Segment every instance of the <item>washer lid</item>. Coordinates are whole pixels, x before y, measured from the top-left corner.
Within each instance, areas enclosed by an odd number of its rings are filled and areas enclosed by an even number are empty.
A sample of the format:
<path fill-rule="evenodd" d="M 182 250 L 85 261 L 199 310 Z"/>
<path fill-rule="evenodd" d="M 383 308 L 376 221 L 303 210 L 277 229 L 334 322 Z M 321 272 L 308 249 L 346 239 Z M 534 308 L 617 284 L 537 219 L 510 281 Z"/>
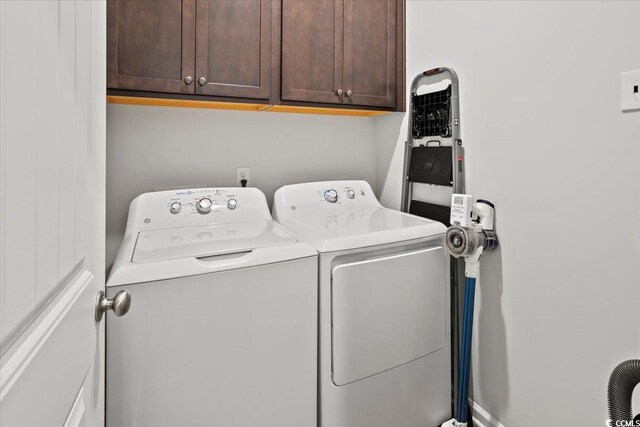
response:
<path fill-rule="evenodd" d="M 256 220 L 236 223 L 142 231 L 138 233 L 136 242 L 131 261 L 135 263 L 142 263 L 188 257 L 202 258 L 212 256 L 249 251 L 262 247 L 295 243 L 297 239 L 277 225 L 272 222 L 264 220 Z"/>
<path fill-rule="evenodd" d="M 320 252 L 326 252 L 352 249 L 441 235 L 446 231 L 446 227 L 441 223 L 387 208 L 362 208 L 340 210 L 329 214 L 322 212 L 318 214 L 303 213 L 290 215 L 282 224 L 303 238 Z"/>

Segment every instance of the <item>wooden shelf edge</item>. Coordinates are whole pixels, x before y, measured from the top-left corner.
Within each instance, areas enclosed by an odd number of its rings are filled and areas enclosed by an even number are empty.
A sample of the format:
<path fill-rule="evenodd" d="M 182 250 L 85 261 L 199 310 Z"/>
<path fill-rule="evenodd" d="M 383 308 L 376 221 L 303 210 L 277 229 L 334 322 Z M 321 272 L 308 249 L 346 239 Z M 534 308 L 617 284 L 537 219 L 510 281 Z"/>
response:
<path fill-rule="evenodd" d="M 388 111 L 345 109 L 322 107 L 293 106 L 285 105 L 275 105 L 252 103 L 243 103 L 212 101 L 188 100 L 184 99 L 154 98 L 126 96 L 112 95 L 107 95 L 107 104 L 139 105 L 165 107 L 194 108 L 219 109 L 261 112 L 291 113 L 304 114 L 335 115 L 365 117 L 370 117 L 388 114 Z"/>

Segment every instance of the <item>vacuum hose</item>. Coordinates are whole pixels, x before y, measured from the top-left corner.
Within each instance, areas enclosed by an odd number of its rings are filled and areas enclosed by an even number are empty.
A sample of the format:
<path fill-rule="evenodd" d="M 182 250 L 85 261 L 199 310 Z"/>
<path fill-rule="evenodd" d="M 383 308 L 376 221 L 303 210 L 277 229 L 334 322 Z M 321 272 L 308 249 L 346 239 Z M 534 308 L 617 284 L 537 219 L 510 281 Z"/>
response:
<path fill-rule="evenodd" d="M 632 359 L 621 363 L 614 369 L 610 376 L 608 387 L 608 396 L 609 418 L 614 421 L 630 421 L 633 419 L 632 410 L 632 396 L 634 388 L 640 383 L 640 359 Z"/>

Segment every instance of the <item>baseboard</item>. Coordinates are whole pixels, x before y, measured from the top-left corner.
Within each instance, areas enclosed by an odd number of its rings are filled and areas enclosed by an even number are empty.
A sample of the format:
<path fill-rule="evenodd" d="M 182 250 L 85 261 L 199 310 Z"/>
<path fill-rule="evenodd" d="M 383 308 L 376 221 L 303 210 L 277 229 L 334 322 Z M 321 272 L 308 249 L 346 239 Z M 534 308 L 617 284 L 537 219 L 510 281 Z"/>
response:
<path fill-rule="evenodd" d="M 496 419 L 488 412 L 478 404 L 470 400 L 469 402 L 471 406 L 473 422 L 475 427 L 506 427 Z"/>

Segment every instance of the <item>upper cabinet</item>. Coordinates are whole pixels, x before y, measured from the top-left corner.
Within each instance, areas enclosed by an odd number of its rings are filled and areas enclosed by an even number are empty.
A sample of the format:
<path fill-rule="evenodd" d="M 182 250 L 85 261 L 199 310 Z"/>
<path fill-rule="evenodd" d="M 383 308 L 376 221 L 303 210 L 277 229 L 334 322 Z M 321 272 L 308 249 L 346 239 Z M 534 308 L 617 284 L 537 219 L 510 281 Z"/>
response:
<path fill-rule="evenodd" d="M 107 3 L 108 22 L 107 47 L 107 87 L 112 88 L 145 91 L 194 94 L 195 50 L 195 30 L 196 6 L 194 0 L 111 0 Z"/>
<path fill-rule="evenodd" d="M 404 0 L 108 0 L 108 86 L 110 93 L 158 96 L 205 99 L 246 102 L 250 101 L 298 106 L 383 109 L 389 111 L 404 110 Z"/>
<path fill-rule="evenodd" d="M 397 87 L 398 83 L 396 77 L 398 61 L 402 61 L 402 50 L 398 51 L 397 30 L 397 5 L 395 0 L 344 0 L 343 54 L 342 85 L 345 92 L 344 101 L 349 104 L 388 107 L 396 107 Z"/>
<path fill-rule="evenodd" d="M 271 0 L 198 0 L 196 14 L 196 75 L 197 79 L 196 94 L 247 98 L 266 99 L 270 98 L 271 54 L 271 44 L 272 30 L 271 26 L 272 4 Z"/>
<path fill-rule="evenodd" d="M 318 0 L 312 1 L 284 0 L 282 7 L 282 100 L 289 100 L 341 104 L 343 99 L 341 95 L 343 48 L 342 40 L 343 16 L 343 0 Z"/>
<path fill-rule="evenodd" d="M 398 67 L 403 65 L 404 46 L 398 36 L 398 17 L 403 18 L 402 2 L 394 0 L 318 0 L 314 1 L 284 0 L 282 8 L 282 100 L 381 107 L 395 107 L 401 105 L 397 97 L 402 80 L 398 81 Z"/>

